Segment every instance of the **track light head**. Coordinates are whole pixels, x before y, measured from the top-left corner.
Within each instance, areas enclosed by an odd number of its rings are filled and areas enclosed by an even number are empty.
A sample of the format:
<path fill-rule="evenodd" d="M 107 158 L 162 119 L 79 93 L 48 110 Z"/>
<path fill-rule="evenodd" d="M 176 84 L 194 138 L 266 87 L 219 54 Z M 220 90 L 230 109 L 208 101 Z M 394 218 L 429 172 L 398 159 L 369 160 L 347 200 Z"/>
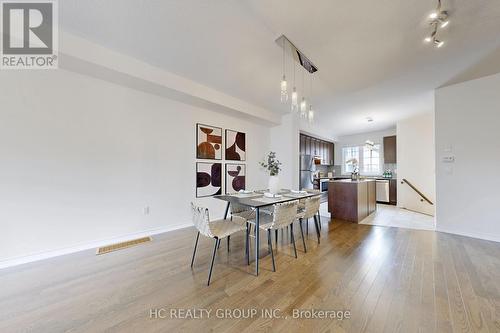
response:
<path fill-rule="evenodd" d="M 434 44 L 437 48 L 441 48 L 444 44 L 444 42 L 437 39 L 434 40 Z"/>

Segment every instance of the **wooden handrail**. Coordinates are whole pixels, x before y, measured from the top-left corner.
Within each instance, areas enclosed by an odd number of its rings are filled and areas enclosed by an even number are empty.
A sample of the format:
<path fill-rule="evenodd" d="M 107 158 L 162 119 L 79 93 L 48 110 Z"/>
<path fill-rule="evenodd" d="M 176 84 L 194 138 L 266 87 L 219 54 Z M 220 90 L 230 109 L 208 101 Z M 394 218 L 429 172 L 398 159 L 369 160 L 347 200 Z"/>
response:
<path fill-rule="evenodd" d="M 432 201 L 431 201 L 420 191 L 410 182 L 406 179 L 403 178 L 401 182 L 401 184 L 403 184 L 405 183 L 411 188 L 418 194 L 419 194 L 422 199 L 420 200 L 422 201 L 426 200 L 429 204 L 434 205 Z"/>

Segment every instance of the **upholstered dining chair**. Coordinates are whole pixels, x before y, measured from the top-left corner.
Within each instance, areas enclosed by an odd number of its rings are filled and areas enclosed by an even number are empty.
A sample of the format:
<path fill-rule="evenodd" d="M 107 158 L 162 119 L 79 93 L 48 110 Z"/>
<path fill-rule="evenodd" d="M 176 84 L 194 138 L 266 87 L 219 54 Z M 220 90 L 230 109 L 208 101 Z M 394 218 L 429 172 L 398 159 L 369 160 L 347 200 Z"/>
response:
<path fill-rule="evenodd" d="M 278 203 L 273 205 L 273 211 L 272 215 L 266 214 L 261 214 L 260 219 L 259 227 L 267 232 L 268 244 L 269 249 L 272 259 L 273 272 L 276 272 L 276 267 L 272 243 L 272 230 L 278 230 L 290 226 L 291 230 L 291 238 L 293 245 L 295 258 L 297 258 L 297 253 L 293 231 L 293 223 L 296 219 L 298 206 L 298 199 L 293 201 Z M 249 232 L 247 228 L 246 240 L 247 248 L 247 252 L 248 254 Z M 248 222 L 254 224 L 253 220 Z M 247 255 L 247 265 L 249 259 Z"/>
<path fill-rule="evenodd" d="M 318 211 L 316 213 L 318 221 L 319 230 L 321 231 L 322 227 L 320 213 L 318 207 Z M 321 191 L 317 189 L 306 189 L 307 192 L 311 194 L 321 194 Z M 307 235 L 309 232 L 309 225 L 307 222 L 306 226 L 307 230 Z M 300 207 L 301 205 L 299 202 L 299 210 L 300 208 L 304 208 L 303 206 L 304 200 L 302 204 L 302 207 Z M 321 205 L 321 202 L 320 203 Z"/>
<path fill-rule="evenodd" d="M 217 250 L 221 239 L 228 237 L 233 234 L 247 229 L 245 224 L 237 223 L 228 219 L 226 220 L 223 219 L 210 221 L 208 208 L 197 206 L 193 203 L 191 203 L 192 219 L 194 225 L 198 231 L 196 238 L 194 249 L 191 262 L 191 268 L 193 267 L 200 234 L 209 238 L 213 238 L 215 242 L 210 267 L 208 277 L 207 285 L 210 284 L 214 262 Z"/>
<path fill-rule="evenodd" d="M 243 225 L 248 229 L 250 228 L 249 220 L 255 219 L 256 214 L 255 209 L 250 207 L 239 204 L 239 203 L 234 202 L 230 204 L 231 210 L 231 220 L 235 223 Z M 229 252 L 230 239 L 230 235 L 227 238 L 227 246 Z M 248 247 L 245 247 L 247 257 L 249 256 L 248 250 L 249 251 Z M 247 259 L 248 263 L 249 259 Z"/>
<path fill-rule="evenodd" d="M 311 197 L 305 199 L 303 207 L 299 207 L 297 215 L 297 219 L 299 220 L 299 224 L 301 232 L 304 249 L 304 252 L 307 252 L 303 229 L 303 224 L 304 219 L 307 224 L 310 218 L 314 218 L 315 226 L 317 235 L 318 243 L 320 243 L 320 235 L 319 222 L 317 219 L 317 213 L 319 212 L 320 204 L 320 195 Z"/>

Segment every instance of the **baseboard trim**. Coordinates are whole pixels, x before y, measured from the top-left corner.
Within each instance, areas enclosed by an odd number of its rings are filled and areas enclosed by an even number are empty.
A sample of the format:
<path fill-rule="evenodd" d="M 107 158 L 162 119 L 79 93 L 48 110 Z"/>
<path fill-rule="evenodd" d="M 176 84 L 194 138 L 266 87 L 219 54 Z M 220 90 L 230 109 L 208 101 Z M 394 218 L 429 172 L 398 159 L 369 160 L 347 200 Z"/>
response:
<path fill-rule="evenodd" d="M 151 229 L 139 232 L 90 242 L 70 247 L 47 251 L 25 256 L 10 258 L 0 261 L 0 269 L 11 267 L 56 257 L 92 249 L 108 245 L 113 243 L 124 242 L 139 238 L 151 236 L 160 234 L 192 226 L 191 222 L 184 224 L 163 228 Z"/>
<path fill-rule="evenodd" d="M 459 230 L 455 230 L 439 227 L 439 224 L 437 224 L 436 231 L 451 234 L 467 237 L 484 240 L 496 242 L 500 242 L 500 236 L 494 236 L 487 234 L 480 233 L 474 232 L 464 232 Z"/>

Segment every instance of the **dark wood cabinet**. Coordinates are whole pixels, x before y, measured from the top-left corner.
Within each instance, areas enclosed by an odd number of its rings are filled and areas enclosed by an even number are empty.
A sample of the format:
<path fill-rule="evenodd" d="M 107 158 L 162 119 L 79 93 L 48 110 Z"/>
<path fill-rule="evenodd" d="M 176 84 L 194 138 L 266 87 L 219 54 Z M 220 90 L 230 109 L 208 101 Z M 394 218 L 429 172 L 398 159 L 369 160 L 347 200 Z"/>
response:
<path fill-rule="evenodd" d="M 389 136 L 383 138 L 384 152 L 384 163 L 397 163 L 397 140 L 396 136 Z"/>
<path fill-rule="evenodd" d="M 389 203 L 392 205 L 397 205 L 397 180 L 395 179 L 390 179 L 389 184 Z"/>
<path fill-rule="evenodd" d="M 376 211 L 376 183 L 374 180 L 366 181 L 352 181 L 349 179 L 347 180 L 333 181 L 329 182 L 328 198 L 329 210 L 332 218 L 336 218 L 342 220 L 354 222 L 359 222 Z"/>
<path fill-rule="evenodd" d="M 323 165 L 334 165 L 334 143 L 315 138 L 304 134 L 300 134 L 300 144 L 299 153 L 302 155 L 314 155 L 320 157 Z"/>
<path fill-rule="evenodd" d="M 334 165 L 335 164 L 334 162 L 335 160 L 334 161 L 335 152 L 334 154 L 335 150 L 334 147 L 335 147 L 334 143 L 329 143 L 329 147 L 330 159 L 329 158 L 330 162 L 330 165 Z"/>

